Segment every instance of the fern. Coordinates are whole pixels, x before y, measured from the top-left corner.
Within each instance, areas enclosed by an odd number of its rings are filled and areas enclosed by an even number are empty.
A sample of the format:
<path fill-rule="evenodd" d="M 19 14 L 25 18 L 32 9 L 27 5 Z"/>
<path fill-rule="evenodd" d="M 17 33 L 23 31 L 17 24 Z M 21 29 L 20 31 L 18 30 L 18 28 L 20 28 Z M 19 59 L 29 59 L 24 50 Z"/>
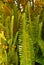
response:
<path fill-rule="evenodd" d="M 20 50 L 20 65 L 34 65 L 34 50 L 30 50 L 33 48 L 33 42 L 29 35 L 28 31 L 26 29 L 26 20 L 25 13 L 22 14 L 22 19 L 21 26 L 19 32 L 19 39 L 18 37 L 19 41 L 19 44 L 22 46 Z"/>

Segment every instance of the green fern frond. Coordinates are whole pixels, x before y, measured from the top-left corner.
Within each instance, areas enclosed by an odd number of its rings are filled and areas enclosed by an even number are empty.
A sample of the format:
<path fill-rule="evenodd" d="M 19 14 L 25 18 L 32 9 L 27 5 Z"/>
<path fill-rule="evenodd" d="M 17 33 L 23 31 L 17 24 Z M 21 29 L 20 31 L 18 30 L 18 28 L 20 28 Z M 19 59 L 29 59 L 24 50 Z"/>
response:
<path fill-rule="evenodd" d="M 19 44 L 22 46 L 20 50 L 20 65 L 34 65 L 34 50 L 32 50 L 33 46 L 33 42 L 29 35 L 28 31 L 26 29 L 27 26 L 26 25 L 27 20 L 26 19 L 25 15 L 27 14 L 23 13 L 22 16 L 21 28 L 19 32 L 20 33 L 19 36 Z"/>

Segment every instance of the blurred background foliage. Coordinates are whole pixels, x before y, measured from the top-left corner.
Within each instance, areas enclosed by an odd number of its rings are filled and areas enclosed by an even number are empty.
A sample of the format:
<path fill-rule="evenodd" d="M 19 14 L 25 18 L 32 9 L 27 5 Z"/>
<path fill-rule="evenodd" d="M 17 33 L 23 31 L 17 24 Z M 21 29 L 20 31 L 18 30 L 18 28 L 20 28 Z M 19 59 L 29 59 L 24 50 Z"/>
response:
<path fill-rule="evenodd" d="M 0 0 L 0 65 L 44 65 L 44 0 L 4 0 Z M 22 35 L 22 32 L 24 34 Z M 28 50 L 27 51 L 27 52 L 24 51 Z M 25 37 L 21 37 L 23 36 L 24 36 Z M 29 1 L 29 3 L 27 2 Z M 26 34 L 25 32 L 26 30 Z"/>

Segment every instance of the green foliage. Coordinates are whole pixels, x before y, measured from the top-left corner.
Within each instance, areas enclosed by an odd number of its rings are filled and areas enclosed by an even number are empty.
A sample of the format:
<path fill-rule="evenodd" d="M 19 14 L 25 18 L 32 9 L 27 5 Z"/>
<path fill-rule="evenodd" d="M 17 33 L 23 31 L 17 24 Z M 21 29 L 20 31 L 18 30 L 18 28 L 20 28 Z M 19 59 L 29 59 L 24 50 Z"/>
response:
<path fill-rule="evenodd" d="M 33 20 L 31 20 L 31 15 L 30 17 L 31 13 L 31 11 L 30 13 L 31 9 L 30 2 L 27 2 L 27 4 L 23 12 L 20 11 L 15 4 L 9 4 L 11 5 L 7 4 L 10 8 L 11 9 L 11 13 L 8 15 L 6 17 L 6 13 L 8 14 L 8 12 L 7 12 L 3 12 L 6 11 L 6 7 L 5 4 L 1 3 L 3 4 L 0 3 L 1 4 L 0 11 L 0 65 L 18 65 L 19 61 L 20 63 L 20 65 L 35 65 L 35 62 L 37 62 L 43 65 L 44 65 L 44 42 L 41 37 L 42 26 L 44 21 L 44 14 L 43 16 L 44 12 L 44 9 L 42 15 L 42 20 L 41 18 L 40 20 L 40 15 L 37 15 L 33 17 Z M 3 6 L 5 6 L 5 9 L 3 9 Z M 41 22 L 39 21 L 41 20 Z"/>
<path fill-rule="evenodd" d="M 19 39 L 18 37 L 20 45 L 22 45 L 22 48 L 20 50 L 21 55 L 20 58 L 20 65 L 34 65 L 34 48 L 32 51 L 33 46 L 33 42 L 29 35 L 28 28 L 26 30 L 27 25 L 27 21 L 25 16 L 27 15 L 24 13 L 23 12 L 22 17 L 21 26 L 19 32 Z M 28 25 L 29 25 L 29 24 L 28 23 Z"/>

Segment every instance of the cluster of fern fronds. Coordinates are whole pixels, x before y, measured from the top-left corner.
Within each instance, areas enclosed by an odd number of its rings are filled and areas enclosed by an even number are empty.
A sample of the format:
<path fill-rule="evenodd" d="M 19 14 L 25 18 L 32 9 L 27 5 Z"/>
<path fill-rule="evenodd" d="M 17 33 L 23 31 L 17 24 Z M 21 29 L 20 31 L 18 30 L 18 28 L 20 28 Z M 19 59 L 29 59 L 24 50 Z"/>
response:
<path fill-rule="evenodd" d="M 29 0 L 25 6 L 25 8 L 21 8 L 24 10 L 19 9 L 18 6 L 15 5 L 15 2 L 14 4 L 10 3 L 5 4 L 7 3 L 2 3 L 2 1 L 0 1 L 0 6 L 1 4 L 0 9 L 0 65 L 35 65 L 35 63 L 40 63 L 38 64 L 44 65 L 44 28 L 43 30 L 44 26 L 44 7 L 42 10 L 41 15 L 37 13 L 37 15 L 33 10 L 33 12 L 32 14 L 31 10 L 32 12 Z M 33 18 L 31 15 L 33 14 Z"/>

